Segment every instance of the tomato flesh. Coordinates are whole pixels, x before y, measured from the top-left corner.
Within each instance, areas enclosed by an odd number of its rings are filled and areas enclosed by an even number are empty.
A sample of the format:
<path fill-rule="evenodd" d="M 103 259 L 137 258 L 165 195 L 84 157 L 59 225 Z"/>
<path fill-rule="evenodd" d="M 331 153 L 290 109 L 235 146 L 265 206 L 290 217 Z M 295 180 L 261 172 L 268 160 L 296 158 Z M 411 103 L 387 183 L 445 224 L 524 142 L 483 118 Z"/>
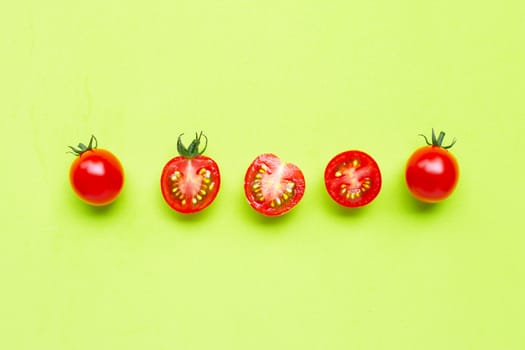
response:
<path fill-rule="evenodd" d="M 406 166 L 405 177 L 406 183 L 409 190 L 412 195 L 419 200 L 431 203 L 442 201 L 452 194 L 457 184 L 459 176 L 459 167 L 456 159 L 451 153 L 442 147 L 434 146 L 424 146 L 415 151 L 409 159 Z"/>
<path fill-rule="evenodd" d="M 202 155 L 191 158 L 187 158 L 182 156 L 178 156 L 172 159 L 164 166 L 161 177 L 161 188 L 163 197 L 168 205 L 173 209 L 181 213 L 193 213 L 201 211 L 210 205 L 215 199 L 218 193 L 220 186 L 220 173 L 217 163 L 212 159 Z"/>
<path fill-rule="evenodd" d="M 382 182 L 381 174 L 378 166 L 374 159 L 363 151 L 351 150 L 339 154 L 332 158 L 325 169 L 324 179 L 326 188 L 332 199 L 339 204 L 346 207 L 360 207 L 366 205 L 376 198 L 380 191 Z"/>
<path fill-rule="evenodd" d="M 78 156 L 72 164 L 70 170 L 70 182 L 75 193 L 83 200 L 91 205 L 100 206 L 109 204 L 117 198 L 122 189 L 124 181 L 124 172 L 121 164 L 117 157 L 107 150 L 101 149 L 92 149 L 86 151 Z"/>
<path fill-rule="evenodd" d="M 267 216 L 277 216 L 282 215 L 288 212 L 298 204 L 304 194 L 305 188 L 305 180 L 302 171 L 295 165 L 288 163 L 283 163 L 280 158 L 273 154 L 262 154 L 253 161 L 247 170 L 244 181 L 244 188 L 246 197 L 250 205 L 258 212 Z"/>

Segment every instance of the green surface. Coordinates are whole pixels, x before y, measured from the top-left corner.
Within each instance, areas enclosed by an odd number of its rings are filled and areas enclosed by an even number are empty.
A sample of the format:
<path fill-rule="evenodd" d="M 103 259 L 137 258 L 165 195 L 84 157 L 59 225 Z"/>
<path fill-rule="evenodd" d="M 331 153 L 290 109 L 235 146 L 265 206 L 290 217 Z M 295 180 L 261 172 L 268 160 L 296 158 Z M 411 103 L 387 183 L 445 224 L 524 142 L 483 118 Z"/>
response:
<path fill-rule="evenodd" d="M 0 10 L 0 153 L 2 168 L 0 247 L 0 349 L 20 349 L 266 349 L 437 349 L 524 350 L 525 277 L 525 226 L 523 222 L 525 122 L 525 4 L 521 1 L 315 1 L 311 0 L 223 1 L 83 1 L 9 1 Z M 210 141 L 207 153 L 219 163 L 224 181 L 216 202 L 201 215 L 187 217 L 171 212 L 160 196 L 159 176 L 164 163 L 176 153 L 176 135 L 204 129 Z M 420 206 L 410 198 L 402 180 L 405 160 L 424 140 L 416 135 L 433 127 L 459 139 L 453 149 L 462 171 L 458 190 L 445 202 L 432 207 Z M 271 151 L 303 168 L 308 187 L 301 203 L 288 215 L 273 220 L 259 216 L 245 203 L 242 186 L 245 169 L 258 154 Z M 65 146 L 87 141 L 93 132 L 102 146 L 119 155 L 127 174 L 124 193 L 113 206 L 94 210 L 80 202 L 68 187 L 68 170 L 73 158 Z M 364 210 L 346 211 L 331 202 L 323 187 L 323 168 L 336 153 L 353 148 L 365 150 L 380 163 L 385 184 L 378 198 Z"/>

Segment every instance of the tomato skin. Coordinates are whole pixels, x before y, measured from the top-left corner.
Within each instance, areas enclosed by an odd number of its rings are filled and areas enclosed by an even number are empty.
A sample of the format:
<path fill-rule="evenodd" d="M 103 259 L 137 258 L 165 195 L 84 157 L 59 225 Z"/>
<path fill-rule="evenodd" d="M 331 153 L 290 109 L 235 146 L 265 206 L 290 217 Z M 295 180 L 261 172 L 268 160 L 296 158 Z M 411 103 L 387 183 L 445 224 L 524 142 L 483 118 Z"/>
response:
<path fill-rule="evenodd" d="M 212 159 L 203 155 L 198 155 L 193 158 L 189 158 L 182 156 L 177 156 L 168 161 L 163 168 L 160 181 L 162 195 L 167 204 L 174 210 L 180 213 L 187 214 L 198 212 L 206 208 L 214 201 L 218 194 L 220 188 L 221 180 L 219 168 L 216 162 Z"/>
<path fill-rule="evenodd" d="M 419 148 L 411 155 L 406 164 L 405 179 L 408 188 L 411 194 L 417 199 L 424 202 L 433 203 L 441 201 L 450 196 L 456 187 L 459 177 L 459 167 L 456 158 L 447 150 L 439 146 L 430 145 Z"/>
<path fill-rule="evenodd" d="M 268 216 L 279 216 L 285 214 L 294 208 L 303 197 L 305 189 L 305 179 L 303 173 L 296 165 L 289 163 L 283 163 L 279 157 L 270 153 L 266 153 L 259 156 L 251 163 L 245 175 L 244 184 L 245 195 L 251 207 L 261 214 Z"/>
<path fill-rule="evenodd" d="M 363 206 L 368 204 L 375 199 L 381 190 L 382 182 L 381 172 L 377 163 L 372 157 L 363 151 L 355 150 L 350 150 L 338 154 L 330 160 L 325 169 L 324 180 L 327 191 L 332 199 L 339 204 L 345 207 L 354 208 Z"/>
<path fill-rule="evenodd" d="M 103 149 L 89 149 L 80 154 L 72 163 L 69 174 L 71 186 L 78 197 L 87 203 L 96 206 L 101 206 L 110 204 L 119 196 L 124 184 L 124 173 L 122 165 L 116 156 L 112 153 Z"/>

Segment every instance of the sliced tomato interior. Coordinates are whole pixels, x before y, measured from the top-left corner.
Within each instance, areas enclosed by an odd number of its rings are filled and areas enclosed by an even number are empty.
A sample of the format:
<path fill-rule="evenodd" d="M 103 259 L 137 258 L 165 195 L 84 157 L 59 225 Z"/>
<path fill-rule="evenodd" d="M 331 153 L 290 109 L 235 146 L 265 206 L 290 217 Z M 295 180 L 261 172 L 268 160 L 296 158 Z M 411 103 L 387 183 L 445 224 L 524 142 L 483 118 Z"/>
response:
<path fill-rule="evenodd" d="M 304 175 L 298 167 L 292 164 L 284 163 L 276 156 L 272 154 L 263 154 L 255 159 L 250 166 L 245 177 L 245 193 L 250 204 L 253 208 L 264 215 L 273 216 L 281 215 L 292 209 L 300 200 L 304 194 L 305 184 Z"/>
<path fill-rule="evenodd" d="M 333 158 L 326 167 L 325 174 L 325 184 L 328 192 L 333 199 L 338 203 L 347 207 L 357 207 L 365 205 L 372 201 L 379 193 L 381 186 L 381 175 L 377 163 L 367 154 L 360 151 L 348 151 L 340 154 Z"/>
<path fill-rule="evenodd" d="M 172 208 L 180 212 L 186 213 L 195 212 L 203 209 L 209 205 L 215 198 L 218 192 L 220 181 L 220 177 L 217 165 L 213 160 L 203 156 L 200 156 L 194 159 L 186 159 L 182 157 L 177 157 L 171 160 L 165 167 L 162 177 L 162 192 L 165 199 Z"/>

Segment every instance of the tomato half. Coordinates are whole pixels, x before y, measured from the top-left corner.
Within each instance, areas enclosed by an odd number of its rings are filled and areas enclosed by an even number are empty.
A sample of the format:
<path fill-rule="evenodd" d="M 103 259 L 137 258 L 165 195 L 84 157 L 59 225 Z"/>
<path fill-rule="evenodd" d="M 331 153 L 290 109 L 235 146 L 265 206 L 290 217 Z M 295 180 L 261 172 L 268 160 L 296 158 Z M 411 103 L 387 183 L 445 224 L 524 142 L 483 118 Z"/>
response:
<path fill-rule="evenodd" d="M 91 205 L 100 206 L 109 204 L 117 198 L 123 187 L 124 181 L 124 173 L 123 168 L 119 160 L 114 154 L 107 150 L 97 148 L 97 140 L 93 135 L 88 146 L 79 143 L 77 148 L 70 146 L 74 154 L 78 156 L 73 162 L 70 168 L 69 176 L 71 185 L 74 191 L 82 200 Z"/>
<path fill-rule="evenodd" d="M 244 188 L 246 197 L 250 205 L 258 212 L 267 216 L 278 216 L 286 213 L 296 206 L 304 195 L 305 187 L 305 180 L 302 171 L 295 165 L 288 163 L 283 163 L 280 158 L 273 154 L 262 154 L 253 161 L 247 170 L 244 181 Z"/>
<path fill-rule="evenodd" d="M 446 133 L 442 132 L 436 137 L 433 129 L 432 132 L 432 143 L 424 135 L 427 145 L 416 150 L 407 161 L 405 173 L 405 180 L 410 193 L 417 199 L 426 202 L 432 203 L 442 201 L 451 195 L 456 187 L 459 177 L 459 167 L 456 158 L 447 150 L 455 144 L 455 140 L 448 146 L 441 146 Z"/>
<path fill-rule="evenodd" d="M 375 160 L 370 156 L 364 152 L 356 150 L 350 150 L 339 154 L 332 158 L 325 169 L 324 179 L 326 188 L 332 199 L 342 206 L 349 207 L 360 207 L 366 205 L 376 198 L 380 191 L 382 182 L 381 174 L 378 166 Z"/>
<path fill-rule="evenodd" d="M 221 181 L 219 168 L 216 162 L 212 159 L 202 154 L 206 148 L 207 144 L 207 140 L 203 150 L 199 152 L 199 147 L 202 137 L 206 138 L 201 131 L 195 138 L 187 149 L 182 143 L 180 134 L 177 146 L 179 155 L 168 161 L 163 168 L 160 181 L 162 194 L 167 204 L 176 211 L 184 214 L 198 212 L 209 206 L 215 199 L 219 191 Z"/>

